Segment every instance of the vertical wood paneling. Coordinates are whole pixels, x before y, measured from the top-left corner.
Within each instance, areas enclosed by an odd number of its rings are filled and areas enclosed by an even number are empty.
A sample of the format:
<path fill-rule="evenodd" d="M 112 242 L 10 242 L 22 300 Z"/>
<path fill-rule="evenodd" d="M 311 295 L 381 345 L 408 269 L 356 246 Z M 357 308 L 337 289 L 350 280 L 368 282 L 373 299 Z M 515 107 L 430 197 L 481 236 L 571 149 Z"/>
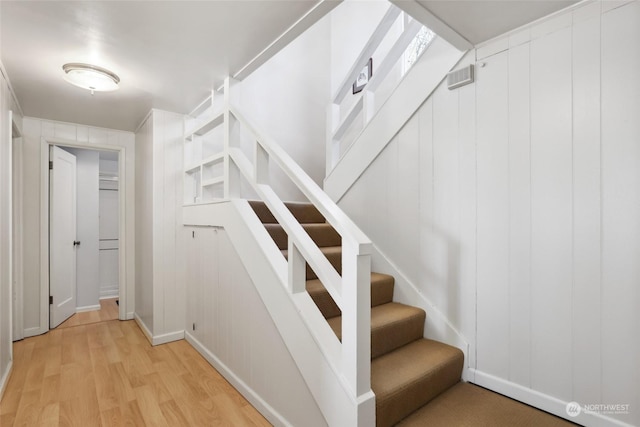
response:
<path fill-rule="evenodd" d="M 165 317 L 164 312 L 166 301 L 165 296 L 166 278 L 163 273 L 165 266 L 164 252 L 165 244 L 164 223 L 163 225 L 165 192 L 164 183 L 165 169 L 164 161 L 165 137 L 162 116 L 154 113 L 150 117 L 151 127 L 150 154 L 151 152 L 150 171 L 151 185 L 144 190 L 151 192 L 150 216 L 146 220 L 151 222 L 151 251 L 153 259 L 152 282 L 153 292 L 152 305 L 153 317 L 152 334 L 158 335 L 165 333 Z"/>
<path fill-rule="evenodd" d="M 460 251 L 459 279 L 460 293 L 456 302 L 458 319 L 451 319 L 460 326 L 460 330 L 471 347 L 475 350 L 476 300 L 476 231 L 477 227 L 476 212 L 477 201 L 476 196 L 476 89 L 472 84 L 458 89 L 459 99 L 459 181 L 460 188 L 459 201 L 460 228 L 457 233 L 459 239 Z M 475 351 L 470 351 L 468 366 L 475 367 Z M 471 62 L 474 58 L 470 56 L 467 61 Z"/>
<path fill-rule="evenodd" d="M 572 400 L 580 402 L 601 402 L 601 343 L 600 336 L 601 316 L 600 298 L 601 288 L 601 237 L 600 100 L 600 14 L 594 18 L 574 24 L 572 31 L 573 105 L 573 282 L 572 298 L 573 316 L 572 322 L 573 348 L 573 387 Z"/>
<path fill-rule="evenodd" d="M 508 84 L 509 176 L 509 273 L 509 380 L 526 386 L 530 385 L 530 364 L 531 338 L 530 334 L 531 260 L 531 213 L 530 122 L 530 99 L 529 62 L 530 47 L 528 43 L 510 49 L 508 53 Z"/>
<path fill-rule="evenodd" d="M 431 96 L 423 105 L 419 112 L 420 140 L 420 160 L 419 179 L 420 183 L 419 196 L 419 206 L 420 214 L 418 231 L 419 230 L 420 249 L 419 258 L 419 274 L 422 281 L 429 282 L 435 279 L 434 268 L 434 264 L 430 255 L 435 252 L 434 199 L 434 169 L 433 136 L 433 99 Z"/>
<path fill-rule="evenodd" d="M 531 387 L 552 396 L 571 396 L 571 367 L 572 273 L 572 130 L 571 34 L 571 28 L 566 28 L 531 42 L 531 148 L 532 240 L 532 313 Z"/>
<path fill-rule="evenodd" d="M 373 242 L 385 249 L 385 234 L 417 229 L 419 236 L 419 276 L 415 284 L 462 333 L 472 346 L 471 367 L 477 350 L 477 370 L 563 401 L 631 404 L 631 415 L 611 415 L 632 425 L 640 425 L 640 335 L 634 331 L 640 323 L 640 139 L 640 89 L 640 1 L 612 7 L 594 1 L 525 32 L 534 36 L 519 39 L 506 51 L 483 59 L 487 66 L 477 68 L 476 84 L 450 91 L 440 86 L 418 111 L 419 133 L 419 217 L 415 223 L 397 221 L 390 227 L 386 218 L 364 218 Z M 383 185 L 386 178 L 395 180 L 388 188 L 393 193 L 412 171 L 398 171 L 405 162 L 402 150 L 410 131 L 392 140 L 383 154 L 345 196 L 356 219 L 369 215 L 358 201 L 376 194 L 386 201 L 400 201 L 402 196 L 372 191 L 370 185 Z M 459 279 L 455 279 L 446 242 L 447 236 L 460 247 Z M 463 293 L 457 300 L 449 287 L 459 282 Z M 476 247 L 469 260 L 465 254 L 470 245 Z M 392 244 L 399 249 L 405 240 L 400 239 Z M 388 251 L 391 259 L 399 255 Z"/>
<path fill-rule="evenodd" d="M 508 52 L 502 52 L 484 60 L 487 65 L 479 71 L 476 85 L 477 95 L 477 241 L 477 367 L 484 372 L 504 378 L 508 377 L 509 361 L 509 285 L 508 281 L 509 243 L 509 162 L 508 129 L 505 125 L 508 121 Z"/>
<path fill-rule="evenodd" d="M 390 154 L 386 149 L 380 155 L 377 161 L 363 174 L 364 184 L 363 206 L 366 206 L 366 212 L 364 212 L 364 225 L 363 229 L 371 238 L 377 241 L 384 242 L 388 241 L 389 230 L 389 226 L 386 220 L 388 218 L 391 207 L 387 204 L 388 196 L 387 174 L 390 162 Z"/>
<path fill-rule="evenodd" d="M 153 215 L 152 202 L 153 198 L 152 175 L 152 165 L 153 153 L 152 149 L 153 131 L 153 122 L 150 116 L 136 134 L 135 139 L 135 180 L 136 206 L 135 213 L 136 217 L 135 226 L 136 243 L 135 247 L 136 255 L 136 285 L 135 312 L 152 332 L 154 327 L 154 317 L 153 308 L 154 298 L 153 275 L 154 256 L 153 251 L 153 227 L 151 219 Z M 89 128 L 89 142 L 103 144 L 107 137 L 106 130 Z"/>
<path fill-rule="evenodd" d="M 398 184 L 395 192 L 396 198 L 396 204 L 389 204 L 396 208 L 389 211 L 396 218 L 415 224 L 418 223 L 419 215 L 419 181 L 418 177 L 419 165 L 419 119 L 416 114 L 403 128 L 398 137 L 396 162 L 393 166 Z M 404 227 L 396 232 L 390 231 L 389 238 L 395 242 L 391 253 L 402 254 L 399 258 L 403 262 L 400 266 L 410 280 L 414 282 L 419 281 L 418 264 L 419 243 L 418 236 L 411 227 Z M 393 197 L 394 193 L 390 192 L 388 196 Z"/>
<path fill-rule="evenodd" d="M 434 188 L 434 230 L 436 247 L 433 255 L 435 282 L 428 282 L 428 290 L 433 302 L 444 308 L 447 313 L 452 313 L 456 317 L 458 293 L 460 247 L 459 240 L 455 237 L 458 233 L 459 221 L 459 191 L 458 136 L 458 99 L 457 92 L 453 97 L 444 87 L 434 93 L 433 132 L 434 180 L 436 184 Z"/>
<path fill-rule="evenodd" d="M 11 251 L 13 250 L 11 237 L 12 233 L 12 222 L 11 218 L 12 208 L 12 187 L 11 183 L 12 157 L 12 142 L 9 136 L 12 124 L 9 119 L 9 103 L 10 93 L 4 79 L 0 77 L 0 203 L 0 230 L 2 237 L 0 244 L 0 387 L 4 393 L 5 381 L 9 379 L 7 373 L 11 360 L 12 332 L 11 328 L 12 280 L 12 260 Z"/>
<path fill-rule="evenodd" d="M 640 370 L 638 361 L 640 356 L 640 335 L 637 330 L 640 320 L 640 153 L 640 81 L 637 76 L 640 65 L 640 3 L 636 1 L 605 13 L 602 17 L 602 109 L 602 254 L 602 373 L 603 379 L 602 398 L 604 402 L 631 403 L 631 414 L 622 418 L 634 425 L 640 424 Z"/>

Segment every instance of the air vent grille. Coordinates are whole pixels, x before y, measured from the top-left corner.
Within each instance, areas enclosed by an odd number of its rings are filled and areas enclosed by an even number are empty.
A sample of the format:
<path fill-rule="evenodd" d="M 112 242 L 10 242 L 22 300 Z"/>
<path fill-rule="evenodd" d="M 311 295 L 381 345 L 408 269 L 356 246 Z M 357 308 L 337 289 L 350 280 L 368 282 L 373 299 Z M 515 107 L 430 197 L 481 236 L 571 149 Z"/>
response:
<path fill-rule="evenodd" d="M 474 65 L 470 65 L 461 69 L 450 72 L 447 76 L 447 85 L 450 90 L 472 83 L 474 80 Z"/>

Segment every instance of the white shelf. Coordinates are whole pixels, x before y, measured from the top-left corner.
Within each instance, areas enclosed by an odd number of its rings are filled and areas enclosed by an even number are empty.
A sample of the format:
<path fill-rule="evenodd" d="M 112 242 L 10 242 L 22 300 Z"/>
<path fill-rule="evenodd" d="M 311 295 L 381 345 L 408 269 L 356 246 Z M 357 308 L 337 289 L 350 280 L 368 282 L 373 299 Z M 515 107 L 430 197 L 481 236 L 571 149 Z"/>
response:
<path fill-rule="evenodd" d="M 209 187 L 224 182 L 224 177 L 220 176 L 220 177 L 213 178 L 203 181 L 202 184 L 203 187 Z"/>
<path fill-rule="evenodd" d="M 195 119 L 195 124 L 186 132 L 186 136 L 196 135 L 200 136 L 204 135 L 216 127 L 220 125 L 224 122 L 224 115 L 223 111 L 212 111 L 210 115 L 207 117 Z"/>
<path fill-rule="evenodd" d="M 199 163 L 193 164 L 185 168 L 184 172 L 188 174 L 188 173 L 192 173 L 199 170 L 201 166 L 201 163 L 197 162 Z"/>
<path fill-rule="evenodd" d="M 208 157 L 202 160 L 202 165 L 204 166 L 212 164 L 218 162 L 222 161 L 224 158 L 224 152 L 220 152 L 220 153 L 215 154 Z"/>
<path fill-rule="evenodd" d="M 223 98 L 213 93 L 197 106 L 185 119 L 184 150 L 184 205 L 196 205 L 209 202 L 216 199 L 222 199 L 224 195 L 224 161 L 225 157 L 224 138 L 224 130 L 220 127 L 225 119 Z"/>

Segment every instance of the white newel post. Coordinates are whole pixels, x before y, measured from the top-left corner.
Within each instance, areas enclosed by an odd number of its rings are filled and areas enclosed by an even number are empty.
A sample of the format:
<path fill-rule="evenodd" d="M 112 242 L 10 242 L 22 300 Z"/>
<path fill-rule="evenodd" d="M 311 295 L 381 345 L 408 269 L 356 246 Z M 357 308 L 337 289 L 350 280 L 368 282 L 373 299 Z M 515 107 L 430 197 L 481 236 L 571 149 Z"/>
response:
<path fill-rule="evenodd" d="M 343 296 L 342 327 L 343 372 L 349 384 L 356 396 L 360 396 L 370 391 L 371 342 L 370 337 L 370 318 L 371 314 L 370 299 L 370 254 L 361 250 L 361 245 L 343 240 L 342 255 L 342 292 Z"/>
<path fill-rule="evenodd" d="M 235 165 L 231 162 L 230 155 L 230 149 L 234 143 L 239 144 L 239 130 L 235 119 L 230 112 L 230 108 L 233 103 L 233 98 L 234 94 L 232 93 L 234 86 L 237 82 L 233 79 L 229 77 L 225 78 L 223 87 L 224 93 L 224 103 L 223 122 L 224 132 L 224 158 L 223 162 L 224 172 L 224 199 L 228 199 L 240 196 L 240 173 Z"/>

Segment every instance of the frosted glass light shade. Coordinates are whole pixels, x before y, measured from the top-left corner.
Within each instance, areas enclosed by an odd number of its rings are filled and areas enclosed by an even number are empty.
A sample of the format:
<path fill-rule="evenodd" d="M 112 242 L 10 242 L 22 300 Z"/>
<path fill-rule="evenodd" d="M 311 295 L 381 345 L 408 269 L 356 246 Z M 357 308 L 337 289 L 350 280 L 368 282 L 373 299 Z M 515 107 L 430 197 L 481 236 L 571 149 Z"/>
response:
<path fill-rule="evenodd" d="M 69 83 L 74 85 L 92 91 L 114 91 L 118 89 L 119 77 L 114 73 L 106 69 L 94 65 L 79 63 L 69 63 L 62 66 L 65 73 L 65 80 Z"/>

